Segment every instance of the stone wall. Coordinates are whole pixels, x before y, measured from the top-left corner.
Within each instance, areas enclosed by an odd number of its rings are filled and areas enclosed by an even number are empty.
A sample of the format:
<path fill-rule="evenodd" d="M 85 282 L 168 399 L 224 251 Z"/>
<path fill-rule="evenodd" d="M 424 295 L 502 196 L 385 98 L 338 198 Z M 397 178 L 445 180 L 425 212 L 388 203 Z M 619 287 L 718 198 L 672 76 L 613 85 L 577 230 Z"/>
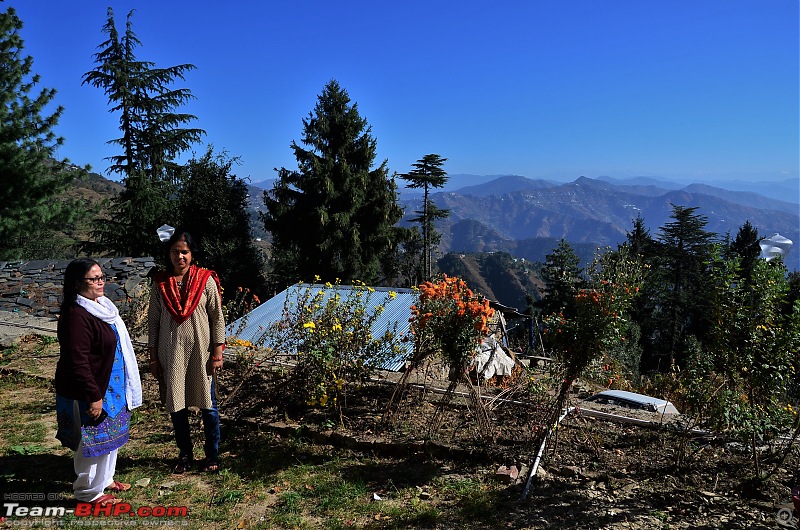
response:
<path fill-rule="evenodd" d="M 64 271 L 71 260 L 36 260 L 24 262 L 0 262 L 0 311 L 6 311 L 53 319 L 57 317 L 61 300 Z M 156 264 L 153 258 L 127 258 L 96 258 L 108 278 L 105 284 L 105 295 L 119 306 L 136 297 L 142 288 L 149 285 L 148 274 Z"/>

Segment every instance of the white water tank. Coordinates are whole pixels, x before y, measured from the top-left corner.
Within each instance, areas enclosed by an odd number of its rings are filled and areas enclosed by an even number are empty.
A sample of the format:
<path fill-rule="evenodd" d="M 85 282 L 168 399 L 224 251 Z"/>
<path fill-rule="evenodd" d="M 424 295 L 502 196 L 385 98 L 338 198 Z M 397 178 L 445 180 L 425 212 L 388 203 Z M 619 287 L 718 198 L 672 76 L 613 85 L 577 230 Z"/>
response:
<path fill-rule="evenodd" d="M 769 261 L 779 256 L 785 256 L 788 252 L 793 243 L 789 239 L 784 237 L 777 233 L 775 233 L 772 237 L 762 239 L 759 243 L 761 250 L 760 258 Z"/>

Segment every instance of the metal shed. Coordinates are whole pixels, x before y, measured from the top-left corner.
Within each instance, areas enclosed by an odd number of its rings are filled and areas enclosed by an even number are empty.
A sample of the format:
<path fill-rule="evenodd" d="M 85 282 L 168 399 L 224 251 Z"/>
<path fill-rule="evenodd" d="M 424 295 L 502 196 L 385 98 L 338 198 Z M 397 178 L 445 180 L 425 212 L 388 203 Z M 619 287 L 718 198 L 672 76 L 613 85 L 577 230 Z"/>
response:
<path fill-rule="evenodd" d="M 348 296 L 354 291 L 358 292 L 364 300 L 364 307 L 369 311 L 373 311 L 375 306 L 382 304 L 390 291 L 397 294 L 391 303 L 385 305 L 385 309 L 375 321 L 371 329 L 372 336 L 378 336 L 396 327 L 397 332 L 407 335 L 410 329 L 411 306 L 418 302 L 418 294 L 415 290 L 403 288 L 375 287 L 333 286 L 322 284 L 301 284 L 297 283 L 262 304 L 246 315 L 230 323 L 227 327 L 227 335 L 265 347 L 270 347 L 270 344 L 262 343 L 264 332 L 270 326 L 281 319 L 285 303 L 295 303 L 299 293 L 307 288 L 323 293 L 323 301 L 338 293 L 343 298 Z M 388 362 L 378 368 L 393 371 L 401 371 L 413 350 L 413 342 L 401 342 L 400 346 L 404 353 Z M 297 352 L 283 352 L 291 354 Z"/>

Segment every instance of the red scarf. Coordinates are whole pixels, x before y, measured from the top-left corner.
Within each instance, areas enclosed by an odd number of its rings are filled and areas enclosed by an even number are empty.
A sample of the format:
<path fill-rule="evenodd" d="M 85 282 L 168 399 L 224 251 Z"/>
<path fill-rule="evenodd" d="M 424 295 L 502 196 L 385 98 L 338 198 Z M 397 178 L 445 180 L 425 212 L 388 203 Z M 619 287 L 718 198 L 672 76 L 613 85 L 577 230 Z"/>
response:
<path fill-rule="evenodd" d="M 181 324 L 191 316 L 198 305 L 209 277 L 214 279 L 221 297 L 221 286 L 217 274 L 211 270 L 190 265 L 186 281 L 185 290 L 181 291 L 174 276 L 168 272 L 159 273 L 154 277 L 154 281 L 168 310 L 177 324 Z"/>

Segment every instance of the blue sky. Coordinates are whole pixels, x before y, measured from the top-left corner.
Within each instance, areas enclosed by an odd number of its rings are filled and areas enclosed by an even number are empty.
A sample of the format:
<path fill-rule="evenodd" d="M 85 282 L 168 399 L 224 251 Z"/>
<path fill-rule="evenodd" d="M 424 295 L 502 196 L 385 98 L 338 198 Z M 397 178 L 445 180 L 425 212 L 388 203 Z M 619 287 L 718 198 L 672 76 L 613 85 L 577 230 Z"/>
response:
<path fill-rule="evenodd" d="M 56 132 L 67 141 L 58 154 L 104 174 L 108 164 L 103 158 L 118 152 L 104 142 L 117 136 L 117 116 L 110 114 L 102 91 L 81 83 L 82 75 L 93 68 L 108 5 L 114 8 L 117 28 L 124 32 L 126 14 L 134 8 L 133 28 L 142 42 L 136 56 L 164 67 L 187 62 L 198 67 L 176 86 L 189 88 L 197 99 L 184 109 L 200 118 L 195 124 L 208 132 L 203 141 L 242 159 L 235 173 L 255 182 L 275 177 L 274 167 L 296 168 L 289 142 L 301 139 L 302 125 L 326 82 L 334 78 L 345 88 L 371 126 L 378 145 L 378 163 L 387 158 L 390 171 L 405 172 L 424 154 L 436 153 L 449 159 L 444 168 L 451 174 L 508 174 L 568 180 L 605 175 L 620 178 L 641 175 L 700 182 L 797 178 L 800 161 L 800 20 L 798 0 L 649 0 L 403 1 L 297 1 L 119 0 L 6 0 L 1 6 L 14 6 L 24 24 L 22 35 L 43 87 L 57 88 L 56 103 L 66 108 Z"/>

